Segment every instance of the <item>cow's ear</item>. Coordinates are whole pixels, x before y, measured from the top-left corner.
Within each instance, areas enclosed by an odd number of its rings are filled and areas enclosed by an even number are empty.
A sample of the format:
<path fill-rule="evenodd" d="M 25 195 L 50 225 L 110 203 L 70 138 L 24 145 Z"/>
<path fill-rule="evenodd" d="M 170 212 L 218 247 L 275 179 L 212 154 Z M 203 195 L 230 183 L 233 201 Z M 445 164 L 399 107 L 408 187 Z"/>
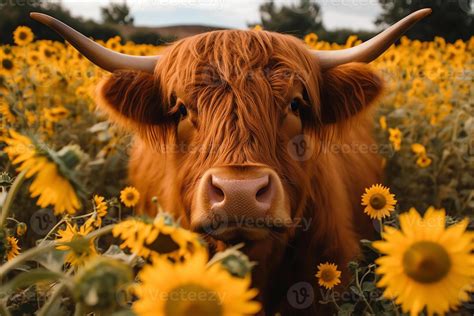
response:
<path fill-rule="evenodd" d="M 321 95 L 321 118 L 323 123 L 336 123 L 347 119 L 353 116 L 375 101 L 381 93 L 383 89 L 383 81 L 367 64 L 357 63 L 348 63 L 350 64 L 341 65 L 323 72 L 322 76 Z"/>
<path fill-rule="evenodd" d="M 99 84 L 97 94 L 99 107 L 106 111 L 109 115 L 111 119 L 127 129 L 133 129 L 153 126 L 161 124 L 166 124 L 170 119 L 170 115 L 161 95 L 161 89 L 157 78 L 153 75 L 145 72 L 127 71 L 124 70 L 115 72 Z"/>

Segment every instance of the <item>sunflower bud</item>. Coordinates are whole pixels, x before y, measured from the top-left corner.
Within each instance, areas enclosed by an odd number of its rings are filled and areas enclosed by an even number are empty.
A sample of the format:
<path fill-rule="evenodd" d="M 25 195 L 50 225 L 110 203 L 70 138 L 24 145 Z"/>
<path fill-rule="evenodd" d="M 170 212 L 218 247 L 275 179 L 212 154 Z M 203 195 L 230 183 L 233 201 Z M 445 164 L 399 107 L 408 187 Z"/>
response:
<path fill-rule="evenodd" d="M 132 281 L 132 273 L 129 266 L 121 262 L 116 260 L 97 257 L 86 264 L 75 277 L 75 283 L 73 293 L 75 300 L 82 303 L 88 311 L 109 312 L 113 311 L 118 307 L 123 306 L 125 302 L 120 302 L 120 291 Z"/>
<path fill-rule="evenodd" d="M 16 233 L 18 236 L 22 236 L 26 233 L 27 229 L 27 227 L 26 223 L 22 222 L 21 222 L 17 224 L 16 229 Z"/>
<path fill-rule="evenodd" d="M 75 168 L 83 159 L 85 154 L 82 151 L 78 145 L 70 145 L 63 147 L 58 153 L 58 155 L 61 160 L 67 168 L 71 170 Z"/>
<path fill-rule="evenodd" d="M 9 186 L 13 183 L 14 179 L 6 172 L 1 172 L 0 175 L 0 186 Z"/>
<path fill-rule="evenodd" d="M 236 277 L 243 278 L 249 275 L 252 269 L 256 264 L 255 262 L 251 262 L 247 256 L 238 250 L 243 246 L 243 244 L 239 244 L 222 252 L 217 253 L 212 259 L 209 263 L 209 266 L 218 262 L 232 275 Z"/>
<path fill-rule="evenodd" d="M 355 273 L 355 272 L 359 267 L 359 263 L 355 261 L 351 261 L 348 263 L 348 267 L 351 272 Z"/>

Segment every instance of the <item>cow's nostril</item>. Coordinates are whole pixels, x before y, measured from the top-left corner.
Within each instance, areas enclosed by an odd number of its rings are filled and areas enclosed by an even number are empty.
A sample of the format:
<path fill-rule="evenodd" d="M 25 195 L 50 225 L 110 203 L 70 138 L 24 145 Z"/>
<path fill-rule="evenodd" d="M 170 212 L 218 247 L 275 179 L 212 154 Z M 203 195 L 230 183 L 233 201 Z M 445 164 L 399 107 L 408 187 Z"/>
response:
<path fill-rule="evenodd" d="M 268 202 L 271 198 L 271 185 L 270 178 L 268 178 L 267 183 L 262 186 L 257 192 L 255 197 L 258 202 L 264 202 L 262 203 Z"/>
<path fill-rule="evenodd" d="M 213 178 L 212 177 L 209 182 L 209 191 L 208 189 L 209 198 L 211 205 L 222 202 L 225 198 L 225 195 L 223 190 L 214 183 Z"/>

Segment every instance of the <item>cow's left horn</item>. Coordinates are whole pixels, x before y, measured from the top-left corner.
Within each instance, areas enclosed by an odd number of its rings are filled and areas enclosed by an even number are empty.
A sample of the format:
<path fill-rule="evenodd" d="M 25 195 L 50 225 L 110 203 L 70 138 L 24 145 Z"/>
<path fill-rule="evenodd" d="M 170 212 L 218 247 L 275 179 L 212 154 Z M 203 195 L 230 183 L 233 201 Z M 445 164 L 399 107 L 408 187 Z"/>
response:
<path fill-rule="evenodd" d="M 328 69 L 351 62 L 361 62 L 368 63 L 374 60 L 384 52 L 409 29 L 420 20 L 431 14 L 432 10 L 430 9 L 421 9 L 409 15 L 373 38 L 357 46 L 348 49 L 331 51 L 314 51 L 314 53 L 318 58 L 322 70 Z"/>
<path fill-rule="evenodd" d="M 108 49 L 102 46 L 60 21 L 48 15 L 34 12 L 29 15 L 34 19 L 46 25 L 55 31 L 65 39 L 81 53 L 92 62 L 98 66 L 110 72 L 121 69 L 128 69 L 153 73 L 156 63 L 160 56 L 134 56 L 118 53 Z"/>

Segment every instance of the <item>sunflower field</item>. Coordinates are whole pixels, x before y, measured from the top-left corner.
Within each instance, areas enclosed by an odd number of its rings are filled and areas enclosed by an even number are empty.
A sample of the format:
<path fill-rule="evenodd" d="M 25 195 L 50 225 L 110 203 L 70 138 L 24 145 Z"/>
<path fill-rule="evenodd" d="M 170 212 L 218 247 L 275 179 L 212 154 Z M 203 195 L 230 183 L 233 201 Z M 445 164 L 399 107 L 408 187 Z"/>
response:
<path fill-rule="evenodd" d="M 254 299 L 259 291 L 251 288 L 250 272 L 254 264 L 236 246 L 210 258 L 205 244 L 197 234 L 180 227 L 179 222 L 153 201 L 158 211 L 156 218 L 134 215 L 134 207 L 140 198 L 140 192 L 127 185 L 126 166 L 130 137 L 109 123 L 104 114 L 95 111 L 94 88 L 106 74 L 83 57 L 71 46 L 60 42 L 36 41 L 30 29 L 21 26 L 13 33 L 15 46 L 0 46 L 0 145 L 2 149 L 0 183 L 0 315 L 196 315 L 252 315 L 258 313 L 262 306 Z M 353 276 L 350 284 L 340 289 L 341 268 L 330 262 L 315 267 L 314 284 L 326 293 L 320 303 L 333 305 L 338 315 L 394 315 L 473 314 L 472 291 L 474 287 L 474 237 L 472 224 L 474 219 L 474 38 L 466 42 L 446 43 L 441 37 L 427 43 L 404 38 L 373 63 L 386 80 L 387 88 L 378 108 L 374 125 L 385 170 L 384 184 L 373 184 L 361 198 L 361 203 L 379 231 L 379 241 L 360 240 L 366 259 L 349 263 Z M 117 51 L 135 55 L 155 55 L 164 47 L 121 42 L 118 36 L 100 44 Z M 343 46 L 319 41 L 317 35 L 309 34 L 304 41 L 313 49 L 338 49 L 359 44 L 357 37 L 351 36 Z M 202 299 L 193 300 L 194 294 Z"/>

